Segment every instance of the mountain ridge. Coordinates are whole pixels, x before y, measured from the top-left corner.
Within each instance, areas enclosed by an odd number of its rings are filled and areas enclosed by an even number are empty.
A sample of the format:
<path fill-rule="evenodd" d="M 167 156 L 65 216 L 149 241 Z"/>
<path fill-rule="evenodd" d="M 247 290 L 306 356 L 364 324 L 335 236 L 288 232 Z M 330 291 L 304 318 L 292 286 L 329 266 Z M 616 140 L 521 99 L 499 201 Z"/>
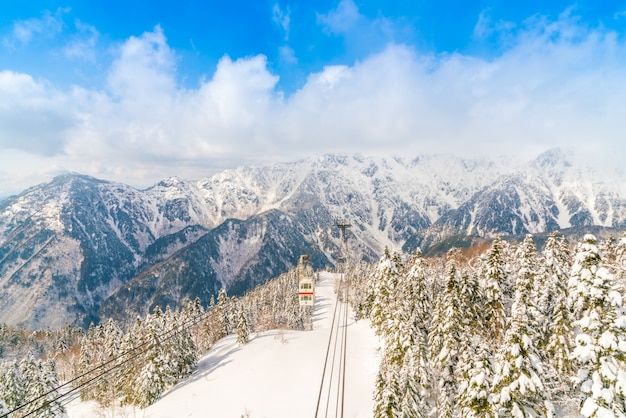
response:
<path fill-rule="evenodd" d="M 347 234 L 352 254 L 368 261 L 378 257 L 385 247 L 426 248 L 455 235 L 475 235 L 487 238 L 498 235 L 546 232 L 563 228 L 595 225 L 626 229 L 626 193 L 623 173 L 607 179 L 579 164 L 571 153 L 553 148 L 527 163 L 514 163 L 509 159 L 467 158 L 439 155 L 408 157 L 377 157 L 325 154 L 294 162 L 260 167 L 238 167 L 193 182 L 170 176 L 143 190 L 75 173 L 62 175 L 0 202 L 0 322 L 38 327 L 57 326 L 69 322 L 83 325 L 123 311 L 136 313 L 163 301 L 175 303 L 182 297 L 201 297 L 203 305 L 222 285 L 230 292 L 240 293 L 290 268 L 297 260 L 296 251 L 314 253 L 318 268 L 334 264 L 340 252 L 340 236 L 335 224 L 338 219 L 348 219 L 352 225 Z M 199 282 L 188 286 L 205 290 L 170 295 L 158 286 L 147 286 L 153 292 L 131 302 L 142 306 L 136 310 L 122 296 L 123 288 L 138 289 L 157 265 L 166 276 L 178 271 Z M 186 252 L 195 254 L 206 275 L 189 269 L 190 256 L 180 257 Z M 235 227 L 252 232 L 235 239 L 230 229 Z M 266 235 L 258 226 L 262 219 L 272 231 Z M 25 301 L 24 308 L 17 311 L 18 301 Z M 243 258 L 236 247 L 249 252 Z M 210 240 L 214 245 L 198 250 Z"/>

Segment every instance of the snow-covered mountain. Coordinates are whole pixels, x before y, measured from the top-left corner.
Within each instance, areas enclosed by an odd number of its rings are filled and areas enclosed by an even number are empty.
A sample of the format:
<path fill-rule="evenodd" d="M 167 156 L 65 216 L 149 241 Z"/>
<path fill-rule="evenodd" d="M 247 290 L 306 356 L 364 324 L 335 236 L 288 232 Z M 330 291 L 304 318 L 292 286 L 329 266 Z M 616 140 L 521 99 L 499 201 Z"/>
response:
<path fill-rule="evenodd" d="M 609 179 L 599 177 L 597 171 L 588 167 L 573 165 L 573 157 L 558 149 L 553 149 L 541 155 L 529 164 L 498 177 L 470 197 L 467 201 L 445 213 L 428 228 L 420 233 L 410 241 L 412 247 L 426 247 L 453 235 L 471 235 L 489 237 L 498 234 L 519 235 L 529 233 L 538 233 L 574 227 L 597 225 L 621 229 L 626 228 L 626 189 L 623 175 L 616 171 L 616 176 Z"/>
<path fill-rule="evenodd" d="M 84 324 L 103 315 L 143 311 L 153 304 L 177 303 L 182 297 L 200 297 L 204 304 L 222 285 L 231 293 L 242 292 L 292 267 L 302 251 L 313 255 L 314 268 L 332 264 L 338 255 L 339 237 L 336 221 L 345 217 L 352 225 L 348 235 L 352 252 L 368 260 L 377 257 L 386 246 L 397 248 L 407 244 L 425 246 L 454 235 L 467 234 L 486 236 L 544 231 L 573 226 L 598 225 L 626 228 L 626 184 L 623 172 L 604 177 L 576 163 L 574 156 L 557 149 L 546 152 L 529 164 L 515 164 L 509 159 L 465 159 L 443 155 L 393 158 L 330 155 L 318 156 L 295 162 L 264 167 L 242 167 L 196 181 L 168 178 L 145 190 L 75 174 L 63 175 L 0 203 L 0 322 L 33 326 L 55 326 L 67 322 Z"/>

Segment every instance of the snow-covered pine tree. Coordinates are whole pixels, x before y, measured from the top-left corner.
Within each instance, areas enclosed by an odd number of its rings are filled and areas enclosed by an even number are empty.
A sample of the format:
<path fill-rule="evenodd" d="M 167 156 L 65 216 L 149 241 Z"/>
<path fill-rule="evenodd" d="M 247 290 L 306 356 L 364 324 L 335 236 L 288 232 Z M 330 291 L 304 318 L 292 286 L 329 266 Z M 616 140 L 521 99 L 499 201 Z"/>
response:
<path fill-rule="evenodd" d="M 38 410 L 32 415 L 43 418 L 55 418 L 64 416 L 65 409 L 58 400 L 55 400 L 59 394 L 57 390 L 59 383 L 55 361 L 51 359 L 46 362 L 39 360 L 35 362 L 38 374 L 38 381 L 35 387 L 35 392 L 29 395 L 29 399 L 40 399 L 33 404 Z"/>
<path fill-rule="evenodd" d="M 458 394 L 456 400 L 456 408 L 461 417 L 488 417 L 491 413 L 491 406 L 488 400 L 493 373 L 492 352 L 484 337 L 485 332 L 484 315 L 482 311 L 483 299 L 477 277 L 466 268 L 461 271 L 459 284 L 460 302 L 460 311 L 464 316 L 459 333 L 459 360 L 456 373 L 459 384 Z"/>
<path fill-rule="evenodd" d="M 26 414 L 30 413 L 37 416 L 41 416 L 47 418 L 55 416 L 50 414 L 49 407 L 46 403 L 46 399 L 42 397 L 47 391 L 42 378 L 43 371 L 41 362 L 36 360 L 30 351 L 27 356 L 20 362 L 20 367 L 22 374 L 23 383 L 26 390 L 26 400 L 30 402 L 21 412 Z"/>
<path fill-rule="evenodd" d="M 485 274 L 482 285 L 484 300 L 484 322 L 489 339 L 496 345 L 502 340 L 506 325 L 506 314 L 504 304 L 504 289 L 506 285 L 507 278 L 501 254 L 502 248 L 502 242 L 498 236 L 493 241 L 491 247 L 483 260 L 485 264 L 484 268 Z"/>
<path fill-rule="evenodd" d="M 618 242 L 616 246 L 616 262 L 620 267 L 622 271 L 626 271 L 626 230 Z"/>
<path fill-rule="evenodd" d="M 398 391 L 393 398 L 400 401 L 400 417 L 416 417 L 425 416 L 426 408 L 423 397 L 428 381 L 428 375 L 425 368 L 425 361 L 423 355 L 424 341 L 420 341 L 423 337 L 415 327 L 416 323 L 411 299 L 401 298 L 396 305 L 396 309 L 392 314 L 391 323 L 388 329 L 389 333 L 384 336 L 384 352 L 385 362 L 388 366 L 388 371 L 400 380 L 390 390 Z M 401 283 L 399 289 L 403 287 Z"/>
<path fill-rule="evenodd" d="M 626 306 L 626 230 L 616 245 L 616 272 L 615 276 L 617 287 L 622 294 L 623 305 Z"/>
<path fill-rule="evenodd" d="M 528 326 L 529 335 L 534 343 L 535 347 L 548 338 L 544 332 L 546 320 L 544 314 L 538 307 L 540 295 L 543 294 L 543 281 L 545 278 L 545 270 L 543 267 L 544 262 L 540 259 L 535 246 L 532 235 L 527 234 L 515 253 L 517 261 L 517 268 L 515 294 L 515 300 L 517 303 L 519 297 L 525 298 L 520 303 L 524 304 L 526 308 L 526 314 L 528 318 Z M 519 286 L 525 286 L 524 291 L 520 293 Z"/>
<path fill-rule="evenodd" d="M 220 318 L 221 332 L 220 338 L 229 335 L 232 331 L 232 325 L 231 304 L 224 288 L 221 288 L 218 294 L 216 309 Z"/>
<path fill-rule="evenodd" d="M 76 373 L 77 375 L 82 377 L 76 381 L 76 387 L 81 387 L 80 392 L 81 400 L 85 401 L 94 399 L 94 395 L 95 393 L 93 389 L 90 385 L 84 385 L 89 380 L 89 376 L 85 374 L 94 367 L 96 360 L 96 350 L 94 342 L 95 331 L 95 327 L 93 323 L 91 323 L 85 335 L 81 341 L 79 358 Z"/>
<path fill-rule="evenodd" d="M 466 418 L 483 418 L 492 417 L 492 409 L 489 400 L 489 396 L 491 392 L 491 383 L 493 376 L 492 354 L 487 343 L 485 343 L 479 334 L 472 335 L 467 333 L 463 335 L 462 348 L 457 375 L 460 375 L 459 392 L 457 399 L 457 409 L 461 417 Z M 481 329 L 472 330 L 475 332 Z"/>
<path fill-rule="evenodd" d="M 210 348 L 207 343 L 207 336 L 204 329 L 206 321 L 205 311 L 198 297 L 196 297 L 193 301 L 189 300 L 185 303 L 183 308 L 181 311 L 181 323 L 189 323 L 193 322 L 193 338 L 198 352 L 202 353 L 206 351 Z"/>
<path fill-rule="evenodd" d="M 455 410 L 455 399 L 458 393 L 457 380 L 457 366 L 459 361 L 461 332 L 465 320 L 460 308 L 461 299 L 457 266 L 457 251 L 454 249 L 448 252 L 448 259 L 446 267 L 445 287 L 436 306 L 438 321 L 432 321 L 429 336 L 429 344 L 430 354 L 434 362 L 434 372 L 438 389 L 436 396 L 437 417 L 453 417 Z"/>
<path fill-rule="evenodd" d="M 607 266 L 613 274 L 615 279 L 615 287 L 622 295 L 623 305 L 626 306 L 626 230 L 620 239 L 616 241 L 613 251 L 613 259 L 611 265 Z"/>
<path fill-rule="evenodd" d="M 136 376 L 138 375 L 141 369 L 141 357 L 127 362 L 123 368 L 123 372 L 122 377 L 118 383 L 118 389 L 122 404 L 130 404 L 137 403 L 134 401 Z M 142 318 L 138 315 L 133 324 L 123 336 L 120 345 L 120 351 L 124 353 L 133 353 L 139 348 L 141 343 L 147 341 L 146 332 Z"/>
<path fill-rule="evenodd" d="M 471 335 L 482 332 L 484 321 L 484 317 L 482 308 L 483 298 L 477 277 L 470 271 L 466 267 L 460 272 L 459 283 L 459 292 L 460 296 L 459 307 L 464 316 L 463 328 L 463 333 L 467 332 Z"/>
<path fill-rule="evenodd" d="M 353 309 L 356 321 L 360 320 L 369 316 L 370 303 L 368 301 L 368 294 L 367 290 L 369 278 L 372 276 L 370 268 L 371 264 L 362 261 L 355 263 L 350 263 L 346 274 L 349 284 L 350 293 L 349 301 Z"/>
<path fill-rule="evenodd" d="M 247 343 L 249 339 L 249 335 L 250 331 L 248 325 L 245 312 L 242 306 L 238 305 L 237 310 L 238 312 L 237 317 L 237 344 L 243 345 Z"/>
<path fill-rule="evenodd" d="M 399 254 L 395 253 L 392 255 L 387 247 L 378 263 L 378 264 L 370 283 L 369 293 L 371 301 L 370 318 L 377 335 L 384 335 L 388 333 L 388 328 L 391 318 L 392 313 L 395 308 L 395 294 L 399 278 L 402 274 L 403 266 Z"/>
<path fill-rule="evenodd" d="M 20 411 L 19 415 L 31 415 L 43 418 L 53 418 L 63 415 L 64 409 L 58 401 L 53 400 L 59 395 L 54 389 L 58 387 L 58 377 L 56 371 L 56 366 L 53 361 L 46 363 L 36 359 L 30 351 L 19 363 L 21 382 L 24 392 L 24 398 L 23 402 L 27 402 L 24 408 Z"/>
<path fill-rule="evenodd" d="M 491 400 L 495 416 L 530 417 L 554 417 L 554 408 L 551 402 L 543 381 L 543 368 L 533 339 L 536 335 L 531 310 L 533 306 L 532 295 L 534 285 L 535 273 L 532 267 L 532 257 L 534 245 L 526 242 L 522 247 L 523 256 L 515 287 L 515 296 L 512 308 L 511 323 L 505 334 L 504 342 L 498 354 L 493 381 Z M 525 241 L 533 241 L 528 236 Z"/>
<path fill-rule="evenodd" d="M 407 410 L 407 401 L 412 400 L 415 404 L 415 417 L 427 416 L 427 399 L 432 388 L 433 380 L 429 361 L 427 341 L 432 312 L 431 296 L 428 290 L 428 277 L 425 262 L 419 250 L 411 259 L 408 272 L 403 278 L 400 286 L 401 296 L 407 321 L 411 331 L 411 343 L 404 356 L 401 373 L 402 380 L 407 387 L 402 407 L 403 412 Z"/>
<path fill-rule="evenodd" d="M 571 352 L 573 348 L 573 320 L 569 306 L 568 290 L 569 274 L 571 267 L 571 256 L 567 242 L 564 237 L 556 233 L 550 233 L 543 252 L 546 269 L 544 292 L 540 300 L 540 308 L 543 312 L 547 322 L 547 328 L 546 332 L 547 340 L 545 347 L 540 347 L 546 359 L 546 364 L 550 370 L 546 370 L 546 381 L 555 395 L 567 396 L 570 389 L 569 378 L 573 372 L 573 366 L 571 356 Z"/>
<path fill-rule="evenodd" d="M 109 319 L 103 327 L 98 327 L 101 331 L 100 340 L 97 342 L 100 353 L 97 360 L 99 364 L 106 364 L 102 371 L 110 370 L 116 365 L 116 359 L 120 354 L 120 345 L 123 334 L 117 323 L 113 319 Z M 95 399 L 101 405 L 107 407 L 115 403 L 119 396 L 118 385 L 118 381 L 124 376 L 123 371 L 118 368 L 110 372 L 104 374 L 99 378 L 94 386 L 94 391 Z"/>
<path fill-rule="evenodd" d="M 163 371 L 167 387 L 176 383 L 186 368 L 185 361 L 183 358 L 183 351 L 184 341 L 183 331 L 179 326 L 177 313 L 171 310 L 168 304 L 163 314 L 161 322 L 161 330 L 160 335 L 162 347 L 166 359 Z"/>
<path fill-rule="evenodd" d="M 402 399 L 399 398 L 400 389 L 399 387 L 401 379 L 398 373 L 399 369 L 388 363 L 386 356 L 383 356 L 375 382 L 374 397 L 374 409 L 373 418 L 397 418 L 401 416 L 401 407 Z"/>
<path fill-rule="evenodd" d="M 626 417 L 626 315 L 622 305 L 622 295 L 615 291 L 615 278 L 603 264 L 602 257 L 598 250 L 595 236 L 589 234 L 584 237 L 583 242 L 578 244 L 572 269 L 570 283 L 575 292 L 575 311 L 579 319 L 574 323 L 578 328 L 573 356 L 580 365 L 576 379 L 579 385 L 582 399 L 580 413 L 584 417 Z"/>
<path fill-rule="evenodd" d="M 178 369 L 176 375 L 177 380 L 183 379 L 190 375 L 197 367 L 198 355 L 198 346 L 194 334 L 194 330 L 192 326 L 199 316 L 194 308 L 191 310 L 184 309 L 175 316 L 175 324 L 172 325 L 178 328 L 177 337 L 177 341 L 174 347 L 174 353 L 177 357 Z"/>
<path fill-rule="evenodd" d="M 396 253 L 392 255 L 387 250 L 379 262 L 368 287 L 370 314 L 375 322 L 379 324 L 378 333 L 383 339 L 383 353 L 375 390 L 375 417 L 426 417 L 427 407 L 424 398 L 430 383 L 426 369 L 426 350 L 423 311 L 427 309 L 418 295 L 425 293 L 420 260 L 412 260 L 413 268 L 411 274 L 405 274 L 400 255 Z"/>
<path fill-rule="evenodd" d="M 2 391 L 0 397 L 4 402 L 8 411 L 10 411 L 22 405 L 27 399 L 27 393 L 21 373 L 20 367 L 17 361 L 14 360 L 0 364 L 0 388 Z"/>
<path fill-rule="evenodd" d="M 412 315 L 414 319 L 416 329 L 422 333 L 423 340 L 426 341 L 431 319 L 433 309 L 432 302 L 432 297 L 429 288 L 427 269 L 426 264 L 422 256 L 421 251 L 418 250 L 410 259 L 408 271 L 400 289 L 403 293 L 402 298 L 411 301 Z"/>
<path fill-rule="evenodd" d="M 419 348 L 425 346 L 425 341 L 420 342 L 414 341 L 414 344 L 409 347 L 406 351 L 403 358 L 399 373 L 400 403 L 400 417 L 405 418 L 417 418 L 428 417 L 429 409 L 427 401 L 430 388 L 430 376 L 427 367 L 426 359 Z M 419 333 L 416 338 L 420 338 Z"/>
<path fill-rule="evenodd" d="M 163 332 L 162 313 L 158 305 L 154 311 L 153 315 L 148 315 L 144 323 L 146 330 L 146 342 L 150 345 L 143 357 L 142 365 L 138 375 L 135 378 L 134 390 L 132 402 L 144 408 L 154 403 L 167 387 L 171 383 L 169 374 L 168 359 L 169 354 L 165 351 L 161 340 Z"/>
<path fill-rule="evenodd" d="M 211 296 L 209 307 L 207 313 L 207 319 L 205 327 L 205 331 L 208 337 L 208 345 L 211 346 L 223 337 L 223 331 L 222 316 L 220 310 L 217 306 L 214 296 Z"/>

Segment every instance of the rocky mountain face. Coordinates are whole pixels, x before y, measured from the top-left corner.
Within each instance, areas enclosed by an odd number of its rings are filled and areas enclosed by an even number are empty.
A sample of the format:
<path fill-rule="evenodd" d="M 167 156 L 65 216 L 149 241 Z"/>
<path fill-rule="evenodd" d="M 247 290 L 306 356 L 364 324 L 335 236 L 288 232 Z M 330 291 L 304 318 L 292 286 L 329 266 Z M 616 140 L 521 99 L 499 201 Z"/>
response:
<path fill-rule="evenodd" d="M 626 198 L 623 174 L 610 180 L 599 178 L 594 170 L 573 165 L 568 155 L 557 149 L 546 152 L 526 166 L 501 176 L 472 195 L 467 201 L 445 213 L 430 226 L 405 242 L 403 250 L 410 251 L 418 247 L 425 248 L 454 235 L 486 237 L 497 235 L 518 235 L 547 232 L 567 228 L 588 227 L 594 225 L 622 229 L 626 228 Z"/>
<path fill-rule="evenodd" d="M 575 163 L 572 156 L 557 149 L 544 153 L 529 164 L 516 165 L 507 160 L 465 159 L 447 156 L 422 156 L 415 158 L 385 158 L 327 155 L 266 167 L 242 167 L 193 182 L 171 177 L 145 190 L 75 174 L 64 175 L 0 202 L 0 322 L 37 327 L 58 326 L 68 322 L 84 325 L 105 318 L 144 313 L 156 305 L 176 305 L 185 298 L 198 298 L 206 305 L 221 287 L 236 295 L 293 267 L 301 253 L 309 253 L 315 268 L 333 265 L 339 254 L 340 235 L 335 223 L 342 218 L 352 223 L 347 235 L 352 256 L 373 260 L 380 255 L 385 246 L 409 250 L 431 246 L 453 236 L 537 233 L 564 228 L 596 225 L 624 229 L 626 225 L 626 193 L 623 173 L 604 178 Z"/>

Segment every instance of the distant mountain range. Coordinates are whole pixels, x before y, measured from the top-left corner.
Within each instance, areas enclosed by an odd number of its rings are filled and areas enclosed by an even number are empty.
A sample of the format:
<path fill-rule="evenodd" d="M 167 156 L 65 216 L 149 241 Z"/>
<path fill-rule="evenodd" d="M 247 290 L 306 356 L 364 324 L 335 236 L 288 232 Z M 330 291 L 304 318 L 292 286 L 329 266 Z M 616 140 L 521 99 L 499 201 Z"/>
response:
<path fill-rule="evenodd" d="M 66 174 L 0 202 L 0 322 L 36 327 L 55 327 L 67 322 L 83 325 L 106 317 L 127 318 L 144 313 L 156 305 L 176 305 L 184 299 L 198 297 L 206 305 L 222 286 L 231 294 L 239 294 L 293 267 L 301 253 L 308 253 L 315 269 L 334 265 L 339 255 L 340 234 L 335 222 L 339 219 L 349 220 L 348 241 L 352 256 L 370 260 L 377 258 L 386 246 L 411 251 L 418 247 L 429 249 L 455 237 L 470 236 L 488 238 L 498 234 L 511 235 L 596 225 L 621 230 L 626 229 L 626 178 L 618 171 L 609 178 L 599 176 L 594 170 L 578 165 L 572 155 L 555 148 L 544 153 L 528 164 L 517 165 L 506 159 L 468 159 L 438 155 L 401 158 L 325 155 L 290 163 L 261 167 L 239 167 L 195 182 L 170 177 L 145 190 L 77 174 Z"/>

